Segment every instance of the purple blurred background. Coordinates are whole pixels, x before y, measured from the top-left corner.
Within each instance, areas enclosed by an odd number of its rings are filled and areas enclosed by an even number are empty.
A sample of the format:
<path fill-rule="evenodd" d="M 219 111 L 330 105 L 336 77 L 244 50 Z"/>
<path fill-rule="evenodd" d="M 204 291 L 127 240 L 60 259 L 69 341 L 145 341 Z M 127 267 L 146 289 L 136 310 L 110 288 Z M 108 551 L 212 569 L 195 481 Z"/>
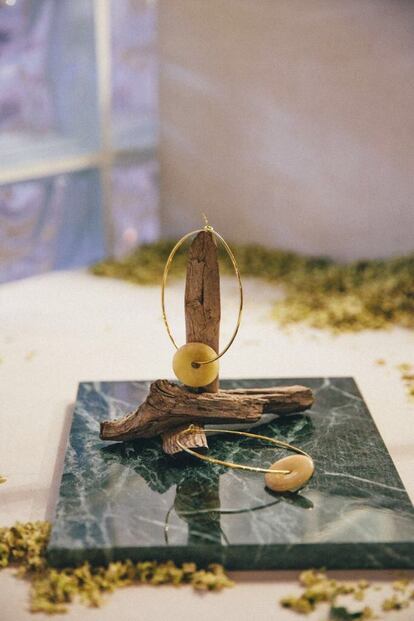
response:
<path fill-rule="evenodd" d="M 112 0 L 98 4 L 88 0 L 0 0 L 0 282 L 24 277 L 54 269 L 71 268 L 89 264 L 110 253 L 120 256 L 141 242 L 156 239 L 158 235 L 158 167 L 155 155 L 158 118 L 157 102 L 156 3 L 148 0 Z M 109 219 L 112 240 L 103 226 Z M 101 44 L 99 57 L 96 52 L 97 39 Z M 104 204 L 109 213 L 104 218 Z"/>

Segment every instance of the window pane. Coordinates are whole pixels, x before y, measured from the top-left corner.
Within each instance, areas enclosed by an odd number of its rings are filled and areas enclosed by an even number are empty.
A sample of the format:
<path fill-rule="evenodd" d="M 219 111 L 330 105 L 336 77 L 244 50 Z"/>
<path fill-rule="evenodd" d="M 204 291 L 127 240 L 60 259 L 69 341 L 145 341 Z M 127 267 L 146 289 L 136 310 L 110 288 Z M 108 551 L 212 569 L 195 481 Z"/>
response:
<path fill-rule="evenodd" d="M 10 167 L 47 158 L 76 155 L 97 147 L 98 133 L 93 5 L 91 0 L 19 0 L 9 5 L 0 3 L 0 147 L 2 167 Z"/>
<path fill-rule="evenodd" d="M 152 0 L 112 0 L 112 75 L 113 143 L 118 148 L 147 148 L 154 145 L 156 137 L 157 99 L 157 87 L 156 32 L 156 2 Z"/>
<path fill-rule="evenodd" d="M 0 282 L 20 278 L 54 269 L 71 268 L 91 263 L 104 256 L 104 239 L 100 203 L 99 180 L 97 171 L 88 171 L 69 175 L 60 175 L 46 179 L 25 182 L 0 187 Z"/>
<path fill-rule="evenodd" d="M 151 159 L 143 163 L 135 163 L 115 166 L 112 172 L 112 185 L 113 205 L 112 209 L 115 228 L 115 256 L 121 256 L 127 253 L 140 243 L 151 242 L 158 238 L 159 232 L 158 189 L 158 165 L 155 159 Z"/>

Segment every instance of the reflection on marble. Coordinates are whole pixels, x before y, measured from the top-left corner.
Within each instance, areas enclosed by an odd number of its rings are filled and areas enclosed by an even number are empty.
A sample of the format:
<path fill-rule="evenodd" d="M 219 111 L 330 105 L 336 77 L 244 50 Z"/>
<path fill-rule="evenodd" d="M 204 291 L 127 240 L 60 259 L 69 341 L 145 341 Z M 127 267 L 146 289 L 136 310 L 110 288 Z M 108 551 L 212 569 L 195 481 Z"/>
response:
<path fill-rule="evenodd" d="M 67 451 L 55 520 L 48 552 L 52 563 L 60 565 L 88 559 L 92 562 L 121 558 L 187 561 L 193 560 L 202 565 L 216 560 L 231 569 L 303 568 L 323 566 L 327 568 L 414 568 L 414 510 L 390 457 L 353 379 L 349 378 L 233 380 L 222 381 L 223 387 L 305 384 L 315 391 L 316 403 L 310 412 L 274 418 L 260 426 L 261 433 L 298 445 L 311 454 L 317 470 L 306 488 L 297 494 L 277 495 L 265 489 L 263 475 L 236 471 L 186 458 L 172 459 L 163 453 L 159 439 L 120 443 L 103 442 L 99 438 L 99 421 L 121 416 L 146 398 L 149 382 L 118 382 L 84 383 L 80 385 Z M 210 454 L 223 459 L 268 466 L 285 452 L 255 440 L 218 435 L 209 437 Z"/>

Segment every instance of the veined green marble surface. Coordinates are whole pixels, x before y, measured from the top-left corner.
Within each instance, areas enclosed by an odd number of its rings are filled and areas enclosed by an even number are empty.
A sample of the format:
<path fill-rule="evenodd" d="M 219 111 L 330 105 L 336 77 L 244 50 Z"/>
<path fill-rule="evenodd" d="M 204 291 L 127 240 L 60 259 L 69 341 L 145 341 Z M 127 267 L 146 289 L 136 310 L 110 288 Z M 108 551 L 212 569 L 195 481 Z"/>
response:
<path fill-rule="evenodd" d="M 114 559 L 195 561 L 202 566 L 210 562 L 221 562 L 229 569 L 254 569 L 323 567 L 330 568 L 414 568 L 414 510 L 386 448 L 353 379 L 349 378 L 295 379 L 233 380 L 221 381 L 222 388 L 300 384 L 313 388 L 316 398 L 314 408 L 303 414 L 269 418 L 260 427 L 260 433 L 281 439 L 305 449 L 315 460 L 315 475 L 304 489 L 297 494 L 277 495 L 265 489 L 263 475 L 232 470 L 187 458 L 172 459 L 163 453 L 159 439 L 120 443 L 103 442 L 99 438 L 99 421 L 121 416 L 145 399 L 150 382 L 108 382 L 80 384 L 66 455 L 60 491 L 48 553 L 51 564 L 62 565 L 88 560 L 98 563 Z M 218 458 L 267 467 L 286 452 L 255 440 L 224 435 L 209 436 L 210 454 Z"/>

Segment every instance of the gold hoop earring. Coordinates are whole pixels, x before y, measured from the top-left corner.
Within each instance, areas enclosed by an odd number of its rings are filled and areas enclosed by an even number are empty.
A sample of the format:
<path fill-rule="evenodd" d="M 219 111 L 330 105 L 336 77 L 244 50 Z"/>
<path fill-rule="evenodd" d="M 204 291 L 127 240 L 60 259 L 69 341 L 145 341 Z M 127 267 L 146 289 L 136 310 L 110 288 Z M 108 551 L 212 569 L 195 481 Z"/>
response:
<path fill-rule="evenodd" d="M 183 236 L 175 245 L 171 251 L 164 268 L 161 291 L 161 301 L 163 321 L 170 339 L 176 350 L 173 360 L 173 369 L 178 379 L 183 383 L 192 387 L 199 387 L 208 385 L 217 377 L 219 369 L 218 360 L 229 350 L 237 335 L 241 322 L 243 307 L 243 291 L 240 273 L 234 254 L 224 238 L 211 227 L 205 218 L 206 224 L 203 228 L 192 231 Z M 220 353 L 215 352 L 212 348 L 203 343 L 187 343 L 179 348 L 173 336 L 167 317 L 165 302 L 165 292 L 169 270 L 176 253 L 183 243 L 189 238 L 203 231 L 209 232 L 222 243 L 231 261 L 237 279 L 239 290 L 239 307 L 236 326 L 227 344 Z"/>
<path fill-rule="evenodd" d="M 196 458 L 206 462 L 244 471 L 264 473 L 266 486 L 273 491 L 278 492 L 292 492 L 302 488 L 310 479 L 314 472 L 314 464 L 310 455 L 301 449 L 282 441 L 270 437 L 243 431 L 228 430 L 213 428 L 204 429 L 204 433 L 222 433 L 243 436 L 269 442 L 279 447 L 293 451 L 298 454 L 282 458 L 275 462 L 268 468 L 264 468 L 235 463 L 222 460 L 202 454 L 190 449 L 180 442 L 180 436 L 185 434 L 192 433 L 198 428 L 192 424 L 188 428 L 182 431 L 176 440 L 177 444 L 182 450 Z"/>

